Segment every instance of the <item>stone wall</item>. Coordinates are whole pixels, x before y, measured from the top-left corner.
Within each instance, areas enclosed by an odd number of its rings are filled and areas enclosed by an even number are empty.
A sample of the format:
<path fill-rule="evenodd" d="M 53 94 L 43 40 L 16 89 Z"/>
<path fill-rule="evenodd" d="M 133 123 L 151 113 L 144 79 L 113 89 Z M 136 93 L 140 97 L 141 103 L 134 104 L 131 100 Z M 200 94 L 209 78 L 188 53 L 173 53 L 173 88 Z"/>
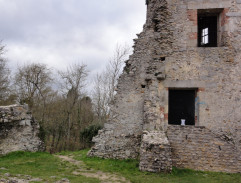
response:
<path fill-rule="evenodd" d="M 172 151 L 171 159 L 172 159 L 173 166 L 181 168 L 188 168 L 198 170 L 214 171 L 236 173 L 241 172 L 241 157 L 238 151 L 232 138 L 226 135 L 222 134 L 216 134 L 204 127 L 186 126 L 182 126 L 174 125 L 168 127 L 167 133 L 168 139 L 170 143 Z"/>
<path fill-rule="evenodd" d="M 39 139 L 38 135 L 39 131 L 39 124 L 33 119 L 31 114 L 28 110 L 28 106 L 26 104 L 25 106 L 19 105 L 13 105 L 11 106 L 0 106 L 0 154 L 6 154 L 10 152 L 17 151 L 32 151 L 32 152 L 45 150 L 44 149 L 43 142 Z"/>
<path fill-rule="evenodd" d="M 105 127 L 94 140 L 95 145 L 89 154 L 109 158 L 138 158 L 139 149 L 141 148 L 141 160 L 146 158 L 149 154 L 142 153 L 141 143 L 145 146 L 141 141 L 137 143 L 139 138 L 128 138 L 142 136 L 144 131 L 152 132 L 157 131 L 166 133 L 169 127 L 168 114 L 169 116 L 169 90 L 173 89 L 184 90 L 193 89 L 196 91 L 195 106 L 195 126 L 202 126 L 216 134 L 228 134 L 233 140 L 237 155 L 241 157 L 241 112 L 241 87 L 240 83 L 241 79 L 241 2 L 236 0 L 147 0 L 147 19 L 142 33 L 138 34 L 138 38 L 134 40 L 134 52 L 126 63 L 123 73 L 120 77 L 115 102 L 111 108 L 113 116 L 108 122 Z M 198 12 L 207 10 L 218 11 L 218 47 L 198 47 Z M 151 162 L 146 169 L 153 170 Z M 215 138 L 211 135 L 206 138 Z M 113 146 L 113 151 L 109 148 Z M 209 170 L 215 170 L 210 167 Z"/>
<path fill-rule="evenodd" d="M 103 158 L 126 159 L 135 159 L 139 154 L 139 149 L 141 140 L 141 136 L 129 135 L 122 135 L 108 134 L 108 131 L 104 132 L 103 131 L 99 131 L 99 135 L 93 138 L 93 143 L 94 141 L 97 145 L 92 148 L 91 150 L 88 154 L 88 156 L 97 156 Z M 106 135 L 104 137 L 103 133 L 104 134 Z"/>
<path fill-rule="evenodd" d="M 166 136 L 167 135 L 160 131 L 155 131 L 149 132 L 145 131 L 143 135 L 142 142 L 140 150 L 140 162 L 139 166 L 140 170 L 144 171 L 155 172 L 164 172 L 168 173 L 172 171 L 172 167 L 171 146 Z"/>

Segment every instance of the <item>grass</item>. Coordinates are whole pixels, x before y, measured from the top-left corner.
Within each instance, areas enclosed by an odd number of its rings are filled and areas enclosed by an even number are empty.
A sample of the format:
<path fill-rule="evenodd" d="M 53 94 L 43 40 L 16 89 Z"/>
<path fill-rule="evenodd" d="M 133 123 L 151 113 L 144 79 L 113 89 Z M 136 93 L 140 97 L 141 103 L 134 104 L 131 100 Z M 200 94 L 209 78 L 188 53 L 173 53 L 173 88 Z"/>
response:
<path fill-rule="evenodd" d="M 88 150 L 83 150 L 83 151 L 71 153 L 75 158 L 75 159 L 83 161 L 88 166 L 96 170 L 100 170 L 106 172 L 118 173 L 129 180 L 134 183 L 192 183 L 241 183 L 241 174 L 231 174 L 225 173 L 209 172 L 197 171 L 186 169 L 178 169 L 174 167 L 172 173 L 170 174 L 158 173 L 140 172 L 138 168 L 138 160 L 116 160 L 96 158 L 90 158 L 86 156 Z"/>
<path fill-rule="evenodd" d="M 138 161 L 134 160 L 112 160 L 110 159 L 106 160 L 99 158 L 90 158 L 86 156 L 88 150 L 83 150 L 76 152 L 63 152 L 59 154 L 64 155 L 71 155 L 77 160 L 83 161 L 87 166 L 88 168 L 92 168 L 96 171 L 100 170 L 104 172 L 114 173 L 122 176 L 134 183 L 241 183 L 241 174 L 234 174 L 220 173 L 208 172 L 196 171 L 185 169 L 180 169 L 174 168 L 172 174 L 160 174 L 144 172 L 140 172 L 138 169 Z M 14 176 L 18 174 L 25 175 L 29 175 L 33 177 L 43 179 L 43 182 L 55 182 L 62 179 L 62 178 L 66 178 L 70 180 L 70 182 L 77 183 L 81 182 L 86 183 L 96 183 L 101 182 L 97 179 L 93 178 L 89 178 L 79 175 L 73 175 L 72 172 L 77 168 L 76 165 L 71 164 L 67 162 L 64 162 L 55 156 L 47 153 L 14 152 L 9 154 L 5 156 L 0 157 L 0 177 L 4 177 L 4 173 L 9 173 Z"/>
<path fill-rule="evenodd" d="M 83 176 L 75 176 L 70 173 L 73 172 L 76 167 L 73 165 L 67 162 L 63 162 L 56 157 L 48 153 L 36 152 L 38 153 L 22 152 L 14 152 L 2 157 L 0 157 L 0 168 L 4 168 L 5 169 L 0 169 L 0 177 L 4 177 L 5 172 L 6 173 L 10 173 L 13 177 L 19 174 L 23 175 L 22 178 L 24 178 L 24 175 L 29 175 L 33 177 L 34 178 L 39 178 L 43 179 L 43 182 L 47 181 L 50 182 L 54 182 L 63 178 L 68 178 L 71 182 L 75 183 L 81 182 L 85 183 L 89 182 L 90 183 L 94 182 L 92 183 L 100 182 L 96 179 L 91 178 L 87 178 Z"/>

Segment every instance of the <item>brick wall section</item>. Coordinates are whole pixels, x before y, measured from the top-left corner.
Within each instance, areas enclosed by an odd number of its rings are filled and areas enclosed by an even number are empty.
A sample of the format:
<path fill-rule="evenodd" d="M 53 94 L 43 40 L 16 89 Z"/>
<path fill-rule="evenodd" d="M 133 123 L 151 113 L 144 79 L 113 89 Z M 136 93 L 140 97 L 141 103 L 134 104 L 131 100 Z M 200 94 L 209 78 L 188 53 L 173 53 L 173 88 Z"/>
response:
<path fill-rule="evenodd" d="M 169 125 L 167 133 L 169 142 L 170 142 L 172 150 L 172 154 L 173 166 L 181 168 L 188 168 L 198 170 L 214 171 L 223 172 L 227 172 L 234 173 L 241 172 L 241 154 L 237 153 L 237 150 L 234 145 L 232 140 L 227 137 L 218 135 L 213 133 L 208 129 L 204 127 L 190 126 L 174 126 Z"/>

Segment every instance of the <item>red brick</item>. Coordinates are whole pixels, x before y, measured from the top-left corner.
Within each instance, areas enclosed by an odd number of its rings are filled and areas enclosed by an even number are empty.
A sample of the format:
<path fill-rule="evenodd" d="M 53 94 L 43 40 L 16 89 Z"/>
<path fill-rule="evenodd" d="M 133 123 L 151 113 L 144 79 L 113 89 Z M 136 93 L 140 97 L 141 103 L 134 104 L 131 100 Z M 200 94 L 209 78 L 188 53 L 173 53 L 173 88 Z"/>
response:
<path fill-rule="evenodd" d="M 164 119 L 167 120 L 168 120 L 168 113 L 165 113 L 164 115 Z"/>
<path fill-rule="evenodd" d="M 196 40 L 198 36 L 197 33 L 198 32 L 190 32 L 189 35 L 189 39 L 192 40 Z"/>
<path fill-rule="evenodd" d="M 193 22 L 194 25 L 197 25 L 197 10 L 187 10 L 188 19 Z"/>
<path fill-rule="evenodd" d="M 222 11 L 221 16 L 221 26 L 223 26 L 228 23 L 229 17 L 226 16 L 226 15 L 229 10 L 229 9 L 226 8 Z"/>
<path fill-rule="evenodd" d="M 205 91 L 205 88 L 198 88 L 198 92 L 201 92 Z"/>

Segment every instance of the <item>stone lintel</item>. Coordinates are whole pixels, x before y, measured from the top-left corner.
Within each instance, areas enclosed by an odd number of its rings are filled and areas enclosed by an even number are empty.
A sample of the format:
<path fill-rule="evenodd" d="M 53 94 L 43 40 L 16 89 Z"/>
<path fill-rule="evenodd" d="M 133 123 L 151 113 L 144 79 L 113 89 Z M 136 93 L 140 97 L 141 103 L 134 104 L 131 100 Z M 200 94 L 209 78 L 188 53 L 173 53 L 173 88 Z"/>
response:
<path fill-rule="evenodd" d="M 226 8 L 231 6 L 231 1 L 229 0 L 225 0 L 219 1 L 221 0 L 216 0 L 216 3 L 215 1 L 211 2 L 206 2 L 202 1 L 202 2 L 199 1 L 195 2 L 193 1 L 188 3 L 188 9 L 209 9 L 222 8 Z"/>
<path fill-rule="evenodd" d="M 201 81 L 190 80 L 170 81 L 166 80 L 165 82 L 164 80 L 164 86 L 167 88 L 198 88 L 202 87 L 200 88 L 205 88 L 206 84 L 205 86 L 205 82 Z"/>

